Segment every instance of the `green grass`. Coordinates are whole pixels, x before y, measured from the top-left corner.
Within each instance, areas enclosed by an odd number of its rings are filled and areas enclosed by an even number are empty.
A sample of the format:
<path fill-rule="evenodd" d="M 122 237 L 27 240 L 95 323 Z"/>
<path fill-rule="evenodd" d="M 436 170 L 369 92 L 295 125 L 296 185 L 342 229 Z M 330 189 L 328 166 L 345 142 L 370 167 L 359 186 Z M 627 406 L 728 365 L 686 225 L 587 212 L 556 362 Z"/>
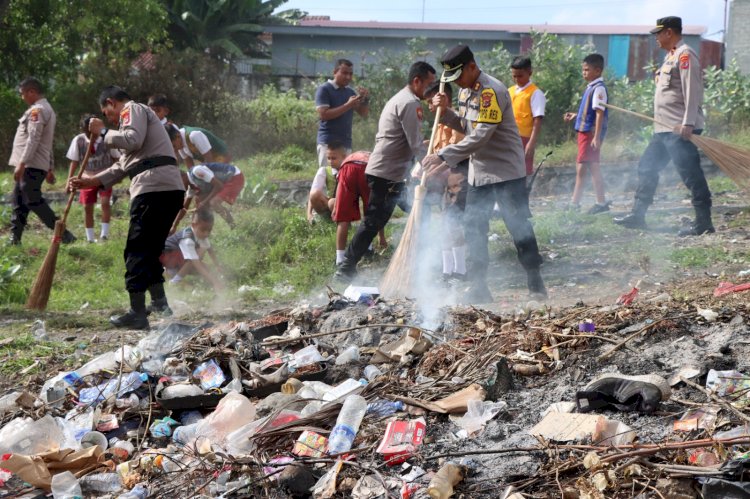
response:
<path fill-rule="evenodd" d="M 34 364 L 36 360 L 40 361 L 38 365 L 25 374 L 29 375 L 41 372 L 46 372 L 49 366 L 46 359 L 54 358 L 57 364 L 67 365 L 70 361 L 64 357 L 71 355 L 79 345 L 74 342 L 68 343 L 57 341 L 39 341 L 30 332 L 27 324 L 18 324 L 6 331 L 5 337 L 14 337 L 13 342 L 0 346 L 0 375 L 9 377 L 18 375 L 20 371 Z"/>

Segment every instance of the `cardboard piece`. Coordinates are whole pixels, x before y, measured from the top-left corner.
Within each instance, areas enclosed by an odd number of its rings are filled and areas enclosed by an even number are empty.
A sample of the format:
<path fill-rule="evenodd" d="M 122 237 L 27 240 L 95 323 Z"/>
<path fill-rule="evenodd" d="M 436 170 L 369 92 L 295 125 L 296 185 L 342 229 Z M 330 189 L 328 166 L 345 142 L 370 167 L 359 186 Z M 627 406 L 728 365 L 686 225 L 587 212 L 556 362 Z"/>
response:
<path fill-rule="evenodd" d="M 478 400 L 483 401 L 486 397 L 486 391 L 479 385 L 475 383 L 443 399 L 434 402 L 406 397 L 394 397 L 394 399 L 399 400 L 409 405 L 419 407 L 429 411 L 444 414 L 466 413 L 469 400 Z"/>
<path fill-rule="evenodd" d="M 78 478 L 102 466 L 104 462 L 103 450 L 98 445 L 76 451 L 69 449 L 60 450 L 32 456 L 13 454 L 6 460 L 2 462 L 2 467 L 9 470 L 26 482 L 33 486 L 41 488 L 47 491 L 51 491 L 51 479 L 54 474 L 64 471 L 70 471 Z"/>
<path fill-rule="evenodd" d="M 428 339 L 417 329 L 411 328 L 398 340 L 381 346 L 377 349 L 370 362 L 372 364 L 377 364 L 391 362 L 399 362 L 404 355 L 411 354 L 420 355 L 424 353 L 433 346 L 432 342 Z"/>
<path fill-rule="evenodd" d="M 569 413 L 548 413 L 542 420 L 529 430 L 529 434 L 536 436 L 541 436 L 548 440 L 559 442 L 591 442 L 603 445 L 620 445 L 632 442 L 635 438 L 635 432 L 626 425 L 618 421 L 608 420 L 605 416 L 591 414 Z"/>

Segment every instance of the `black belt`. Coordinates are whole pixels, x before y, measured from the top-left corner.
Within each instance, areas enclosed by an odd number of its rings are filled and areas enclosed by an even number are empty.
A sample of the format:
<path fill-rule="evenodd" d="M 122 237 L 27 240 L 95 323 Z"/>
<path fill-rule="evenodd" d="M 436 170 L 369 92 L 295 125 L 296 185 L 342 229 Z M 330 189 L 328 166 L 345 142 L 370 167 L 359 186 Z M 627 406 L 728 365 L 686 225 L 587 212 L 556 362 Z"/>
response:
<path fill-rule="evenodd" d="M 170 165 L 176 165 L 176 161 L 174 157 L 168 156 L 158 156 L 149 158 L 139 161 L 128 168 L 127 173 L 131 180 L 138 175 L 147 170 L 161 166 Z"/>

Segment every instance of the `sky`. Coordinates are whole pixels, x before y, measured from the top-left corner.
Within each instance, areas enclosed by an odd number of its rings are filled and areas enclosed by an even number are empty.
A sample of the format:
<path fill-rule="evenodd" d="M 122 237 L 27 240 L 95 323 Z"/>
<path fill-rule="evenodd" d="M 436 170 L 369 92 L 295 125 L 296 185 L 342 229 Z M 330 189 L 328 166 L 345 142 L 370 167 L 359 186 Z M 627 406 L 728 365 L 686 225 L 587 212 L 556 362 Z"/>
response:
<path fill-rule="evenodd" d="M 453 0 L 288 0 L 279 10 L 297 8 L 311 15 L 328 15 L 332 20 L 351 21 L 433 22 L 475 23 L 480 24 L 601 24 L 652 25 L 658 17 L 674 15 L 682 17 L 684 24 L 706 26 L 704 37 L 721 42 L 724 19 L 725 0 L 472 0 L 465 4 Z"/>

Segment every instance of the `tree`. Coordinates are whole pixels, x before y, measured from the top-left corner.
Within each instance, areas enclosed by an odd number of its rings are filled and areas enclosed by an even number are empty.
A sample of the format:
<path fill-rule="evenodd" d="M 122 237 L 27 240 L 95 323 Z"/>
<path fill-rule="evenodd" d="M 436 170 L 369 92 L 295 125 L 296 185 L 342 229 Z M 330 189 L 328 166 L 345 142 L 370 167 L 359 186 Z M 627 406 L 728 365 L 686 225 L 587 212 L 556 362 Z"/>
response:
<path fill-rule="evenodd" d="M 131 57 L 164 41 L 166 37 L 167 13 L 159 0 L 111 0 L 104 2 L 97 0 L 80 0 L 73 2 L 54 0 L 11 0 L 0 5 L 0 51 L 3 55 L 3 63 L 0 67 L 0 81 L 8 85 L 14 85 L 25 76 L 34 75 L 44 81 L 65 81 L 77 78 L 80 64 L 84 57 L 115 58 Z"/>
<path fill-rule="evenodd" d="M 169 33 L 177 49 L 192 49 L 209 52 L 213 57 L 228 59 L 245 55 L 258 56 L 268 56 L 268 48 L 258 37 L 263 31 L 262 25 L 287 23 L 304 15 L 300 10 L 290 10 L 274 14 L 275 10 L 288 0 L 165 0 L 170 22 Z"/>

